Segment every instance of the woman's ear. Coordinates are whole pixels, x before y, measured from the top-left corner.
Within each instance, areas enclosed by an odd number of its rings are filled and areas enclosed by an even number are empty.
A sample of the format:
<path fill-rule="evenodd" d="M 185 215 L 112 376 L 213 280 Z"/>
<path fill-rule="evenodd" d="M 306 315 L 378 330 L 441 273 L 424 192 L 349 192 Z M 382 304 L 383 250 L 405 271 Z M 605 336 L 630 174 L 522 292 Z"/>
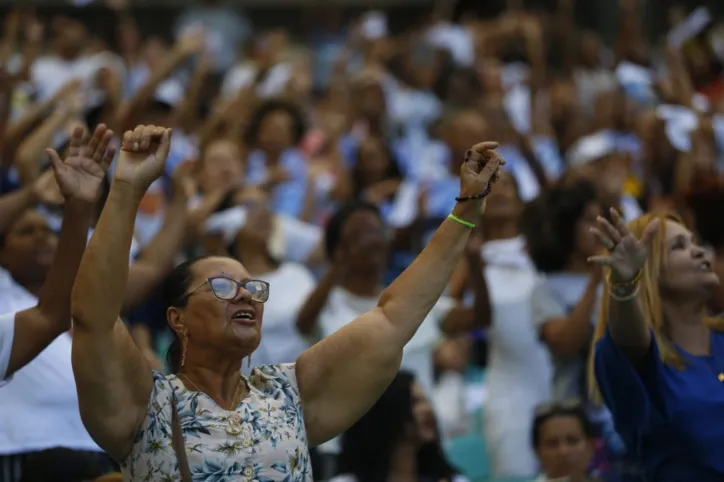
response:
<path fill-rule="evenodd" d="M 167 321 L 172 330 L 178 335 L 181 336 L 185 329 L 185 325 L 183 321 L 183 314 L 181 309 L 176 307 L 169 307 L 166 313 Z"/>

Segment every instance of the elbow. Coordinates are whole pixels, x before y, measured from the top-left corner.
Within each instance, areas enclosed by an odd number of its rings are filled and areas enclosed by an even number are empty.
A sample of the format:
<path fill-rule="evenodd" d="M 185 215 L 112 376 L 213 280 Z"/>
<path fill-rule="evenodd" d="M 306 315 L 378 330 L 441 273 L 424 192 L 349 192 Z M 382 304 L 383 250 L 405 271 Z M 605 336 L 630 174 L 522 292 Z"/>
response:
<path fill-rule="evenodd" d="M 563 330 L 557 329 L 554 327 L 549 327 L 546 325 L 543 329 L 541 336 L 549 350 L 554 356 L 561 358 L 571 358 L 577 356 L 583 350 L 584 346 L 580 341 L 576 340 Z"/>

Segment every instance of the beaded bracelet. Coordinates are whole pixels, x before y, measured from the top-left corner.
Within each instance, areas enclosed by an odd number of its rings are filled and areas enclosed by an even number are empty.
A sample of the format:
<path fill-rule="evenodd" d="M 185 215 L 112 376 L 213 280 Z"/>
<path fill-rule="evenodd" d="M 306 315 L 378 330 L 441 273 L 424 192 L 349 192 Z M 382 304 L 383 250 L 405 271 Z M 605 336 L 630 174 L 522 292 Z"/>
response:
<path fill-rule="evenodd" d="M 641 279 L 643 274 L 643 270 L 639 270 L 634 277 L 626 281 L 621 282 L 617 282 L 613 280 L 610 273 L 608 277 L 608 282 L 611 288 L 626 288 L 631 287 L 638 284 Z"/>
<path fill-rule="evenodd" d="M 488 182 L 486 189 L 482 192 L 478 194 L 469 196 L 463 196 L 457 197 L 454 199 L 458 202 L 463 202 L 473 200 L 477 200 L 485 198 L 492 190 L 492 184 Z"/>

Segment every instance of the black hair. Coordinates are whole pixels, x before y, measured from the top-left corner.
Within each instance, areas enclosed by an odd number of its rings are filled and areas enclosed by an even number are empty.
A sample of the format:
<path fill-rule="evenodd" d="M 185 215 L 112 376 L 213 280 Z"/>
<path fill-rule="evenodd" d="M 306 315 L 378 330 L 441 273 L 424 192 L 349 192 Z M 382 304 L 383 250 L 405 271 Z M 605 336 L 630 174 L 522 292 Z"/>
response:
<path fill-rule="evenodd" d="M 166 278 L 162 286 L 162 295 L 163 311 L 165 315 L 169 307 L 177 307 L 181 308 L 185 306 L 187 302 L 187 297 L 183 297 L 189 290 L 194 277 L 193 268 L 198 261 L 216 256 L 207 255 L 185 261 L 174 268 Z M 181 342 L 176 333 L 172 331 L 174 338 L 167 351 L 166 360 L 168 366 L 172 373 L 178 372 L 180 367 L 182 352 Z"/>
<path fill-rule="evenodd" d="M 384 152 L 388 160 L 388 167 L 383 180 L 402 178 L 402 173 L 399 167 L 399 162 L 397 157 L 394 152 L 390 147 L 388 140 L 382 137 L 376 137 L 377 140 L 382 143 Z M 351 174 L 353 186 L 353 193 L 355 198 L 359 197 L 363 190 L 359 177 L 359 173 L 360 155 L 362 147 L 361 142 L 356 151 L 355 156 L 357 160 L 352 170 Z"/>
<path fill-rule="evenodd" d="M 576 226 L 590 204 L 599 202 L 593 184 L 586 182 L 579 182 L 569 186 L 556 186 L 546 191 L 526 206 L 521 219 L 521 230 L 526 240 L 530 257 L 538 269 L 545 273 L 553 273 L 563 270 L 571 254 L 575 251 L 576 233 Z"/>
<path fill-rule="evenodd" d="M 264 119 L 269 115 L 275 112 L 280 111 L 286 112 L 292 119 L 293 124 L 292 133 L 294 146 L 299 144 L 303 138 L 306 132 L 306 122 L 303 114 L 300 108 L 294 103 L 282 100 L 274 99 L 264 102 L 258 106 L 251 116 L 245 135 L 245 141 L 248 146 L 253 148 L 258 146 L 259 130 Z"/>
<path fill-rule="evenodd" d="M 59 482 L 79 482 L 94 479 L 103 475 L 106 471 L 104 465 L 110 465 L 107 463 L 103 464 L 100 457 L 89 452 L 81 451 L 58 447 L 37 452 L 33 452 L 25 455 L 22 465 L 22 475 L 19 482 L 32 482 L 52 480 Z"/>
<path fill-rule="evenodd" d="M 372 212 L 381 220 L 381 215 L 379 210 L 375 205 L 363 201 L 355 200 L 342 205 L 328 220 L 325 227 L 325 234 L 324 241 L 325 253 L 328 259 L 332 260 L 340 242 L 342 231 L 347 220 L 355 213 L 359 211 L 367 211 Z"/>
<path fill-rule="evenodd" d="M 592 438 L 596 436 L 596 428 L 588 417 L 584 407 L 580 402 L 555 402 L 548 404 L 543 404 L 536 408 L 532 428 L 532 433 L 531 438 L 534 450 L 537 450 L 540 446 L 542 434 L 542 426 L 549 420 L 558 417 L 575 417 L 580 423 L 583 432 L 586 438 Z"/>
<path fill-rule="evenodd" d="M 344 434 L 342 440 L 342 451 L 339 461 L 339 473 L 354 475 L 358 482 L 377 482 L 387 480 L 394 449 L 409 426 L 414 423 L 412 386 L 415 379 L 411 373 L 401 371 L 371 409 Z M 418 473 L 421 479 L 437 480 L 444 479 L 449 480 L 457 473 L 447 462 L 438 439 L 420 448 L 417 457 Z"/>

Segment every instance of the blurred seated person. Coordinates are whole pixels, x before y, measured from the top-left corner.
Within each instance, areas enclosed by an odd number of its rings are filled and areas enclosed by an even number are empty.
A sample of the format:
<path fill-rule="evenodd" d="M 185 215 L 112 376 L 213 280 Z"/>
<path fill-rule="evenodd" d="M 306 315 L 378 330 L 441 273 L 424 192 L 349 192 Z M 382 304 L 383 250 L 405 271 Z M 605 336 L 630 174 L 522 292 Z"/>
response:
<path fill-rule="evenodd" d="M 536 410 L 533 422 L 532 435 L 533 446 L 541 465 L 542 473 L 535 482 L 540 482 L 564 480 L 571 482 L 598 482 L 599 480 L 588 475 L 587 469 L 593 457 L 595 444 L 594 438 L 595 432 L 594 426 L 587 417 L 584 407 L 573 399 L 564 401 L 540 405 Z"/>
<path fill-rule="evenodd" d="M 395 481 L 424 482 L 467 482 L 466 478 L 456 472 L 446 460 L 439 437 L 435 414 L 422 388 L 409 372 L 401 371 L 373 407 L 343 435 L 339 469 L 340 474 L 329 482 L 391 482 Z"/>

